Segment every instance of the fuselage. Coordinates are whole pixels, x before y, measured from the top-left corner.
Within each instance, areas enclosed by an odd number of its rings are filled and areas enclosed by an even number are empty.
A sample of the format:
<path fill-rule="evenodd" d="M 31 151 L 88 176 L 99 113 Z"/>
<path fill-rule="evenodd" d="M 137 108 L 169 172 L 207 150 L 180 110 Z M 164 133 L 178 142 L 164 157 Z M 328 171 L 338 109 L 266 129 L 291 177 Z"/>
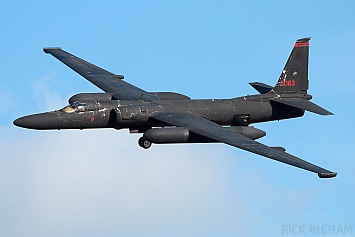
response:
<path fill-rule="evenodd" d="M 332 113 L 309 101 L 312 97 L 307 93 L 308 87 L 308 71 L 309 37 L 297 40 L 283 70 L 274 87 L 259 82 L 249 83 L 261 94 L 228 99 L 213 99 L 193 100 L 185 95 L 172 92 L 148 92 L 133 85 L 123 80 L 124 76 L 114 74 L 58 48 L 44 48 L 44 52 L 50 54 L 104 91 L 103 93 L 80 93 L 73 96 L 69 99 L 69 105 L 60 110 L 26 116 L 15 120 L 13 124 L 24 128 L 45 130 L 54 129 L 85 129 L 102 128 L 129 129 L 131 133 L 143 133 L 137 142 L 140 147 L 147 149 L 153 144 L 198 143 L 210 143 L 221 142 L 284 163 L 317 173 L 319 177 L 324 178 L 336 177 L 336 173 L 317 166 L 285 152 L 285 148 L 279 147 L 270 147 L 254 140 L 265 136 L 266 132 L 248 125 L 255 123 L 299 117 L 303 115 L 305 110 L 324 115 L 331 115 Z"/>
<path fill-rule="evenodd" d="M 270 101 L 270 96 L 262 95 L 254 95 L 228 99 L 214 99 L 192 100 L 188 99 L 180 100 L 157 100 L 153 101 L 141 100 L 120 100 L 90 101 L 76 102 L 76 105 L 71 104 L 60 110 L 45 113 L 30 115 L 17 119 L 14 123 L 19 126 L 32 129 L 78 129 L 101 128 L 112 128 L 121 129 L 126 128 L 143 132 L 149 128 L 167 126 L 150 118 L 153 113 L 192 113 L 201 116 L 221 125 L 244 126 L 253 123 L 299 117 L 304 114 L 304 110 L 295 108 Z"/>

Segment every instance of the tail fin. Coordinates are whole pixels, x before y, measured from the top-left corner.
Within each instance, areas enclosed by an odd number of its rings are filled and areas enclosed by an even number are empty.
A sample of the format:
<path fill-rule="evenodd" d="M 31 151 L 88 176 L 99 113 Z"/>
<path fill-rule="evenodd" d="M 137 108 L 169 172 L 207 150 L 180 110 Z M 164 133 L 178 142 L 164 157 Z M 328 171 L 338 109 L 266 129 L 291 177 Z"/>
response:
<path fill-rule="evenodd" d="M 284 68 L 276 85 L 273 89 L 277 94 L 288 93 L 293 93 L 297 92 L 301 94 L 307 94 L 308 86 L 308 68 L 309 48 L 309 44 L 310 38 L 303 38 L 297 40 L 292 51 Z"/>
<path fill-rule="evenodd" d="M 325 109 L 309 101 L 313 97 L 307 93 L 308 87 L 308 68 L 309 48 L 309 44 L 310 38 L 304 38 L 297 40 L 292 51 L 284 68 L 276 85 L 272 90 L 280 96 L 276 98 L 272 98 L 269 100 L 279 103 L 304 110 L 305 110 L 322 115 L 331 115 L 334 114 Z M 294 96 L 282 96 L 282 94 L 297 94 Z"/>

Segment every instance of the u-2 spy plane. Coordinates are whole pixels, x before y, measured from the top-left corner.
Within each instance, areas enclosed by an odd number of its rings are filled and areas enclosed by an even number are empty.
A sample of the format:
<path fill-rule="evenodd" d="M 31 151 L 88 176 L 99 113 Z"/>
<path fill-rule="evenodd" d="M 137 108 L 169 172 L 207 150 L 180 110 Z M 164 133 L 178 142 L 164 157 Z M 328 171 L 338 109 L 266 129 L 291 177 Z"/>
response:
<path fill-rule="evenodd" d="M 297 40 L 282 72 L 274 87 L 258 82 L 250 83 L 260 94 L 228 99 L 205 99 L 193 100 L 189 97 L 178 93 L 168 92 L 148 92 L 130 84 L 123 80 L 124 76 L 114 74 L 81 59 L 59 48 L 44 48 L 44 52 L 53 56 L 104 91 L 106 93 L 82 93 L 72 96 L 69 100 L 69 105 L 59 110 L 26 116 L 14 120 L 14 125 L 25 128 L 42 130 L 53 129 L 78 129 L 101 128 L 129 129 L 131 133 L 143 133 L 138 142 L 139 146 L 148 149 L 152 143 L 162 144 L 175 143 L 199 143 L 220 142 L 303 169 L 317 173 L 320 178 L 329 178 L 334 177 L 338 174 L 327 170 L 287 153 L 283 147 L 269 147 L 254 140 L 267 135 L 264 131 L 254 128 L 251 124 L 255 123 L 299 117 L 304 115 L 305 110 L 322 115 L 332 115 L 332 113 L 311 102 L 312 96 L 307 93 L 308 85 L 309 38 L 303 38 Z"/>

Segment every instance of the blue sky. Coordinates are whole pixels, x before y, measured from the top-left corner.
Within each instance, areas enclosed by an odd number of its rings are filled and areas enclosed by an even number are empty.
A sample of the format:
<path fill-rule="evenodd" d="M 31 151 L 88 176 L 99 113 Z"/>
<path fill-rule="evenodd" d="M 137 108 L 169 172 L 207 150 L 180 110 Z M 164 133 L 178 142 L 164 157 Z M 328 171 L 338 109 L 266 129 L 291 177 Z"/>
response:
<path fill-rule="evenodd" d="M 147 1 L 61 2 L 39 1 L 31 2 L 13 1 L 2 5 L 0 17 L 1 45 L 0 130 L 0 236 L 263 236 L 285 236 L 285 226 L 303 227 L 306 234 L 315 236 L 338 235 L 332 232 L 313 234 L 309 226 L 350 227 L 355 235 L 354 177 L 355 165 L 353 148 L 355 144 L 352 103 L 355 86 L 352 70 L 355 60 L 355 3 L 351 1 L 332 2 L 318 1 L 222 1 Z M 100 90 L 50 56 L 41 51 L 43 47 L 58 46 L 84 59 L 115 73 L 125 75 L 125 80 L 147 91 L 172 91 L 182 93 L 194 98 L 228 98 L 257 93 L 247 83 L 257 81 L 274 85 L 297 38 L 311 37 L 309 77 L 312 101 L 333 112 L 334 116 L 321 116 L 307 112 L 303 118 L 254 125 L 268 133 L 260 141 L 268 145 L 286 147 L 290 153 L 338 173 L 338 177 L 329 180 L 319 179 L 317 175 L 221 144 L 197 145 L 155 145 L 147 151 L 137 147 L 138 135 L 131 135 L 126 131 L 103 130 L 87 131 L 33 131 L 14 127 L 11 122 L 17 117 L 64 107 L 71 95 L 82 92 L 99 92 Z"/>

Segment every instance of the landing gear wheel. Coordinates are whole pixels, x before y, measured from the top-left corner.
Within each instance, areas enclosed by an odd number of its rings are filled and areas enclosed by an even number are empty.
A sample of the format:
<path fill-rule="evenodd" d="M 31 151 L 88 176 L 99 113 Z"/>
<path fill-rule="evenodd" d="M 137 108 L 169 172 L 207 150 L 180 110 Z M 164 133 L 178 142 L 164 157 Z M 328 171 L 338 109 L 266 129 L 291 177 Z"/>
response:
<path fill-rule="evenodd" d="M 138 142 L 139 146 L 145 149 L 147 149 L 151 147 L 152 143 L 146 140 L 146 139 L 142 137 L 140 138 L 139 138 Z"/>

